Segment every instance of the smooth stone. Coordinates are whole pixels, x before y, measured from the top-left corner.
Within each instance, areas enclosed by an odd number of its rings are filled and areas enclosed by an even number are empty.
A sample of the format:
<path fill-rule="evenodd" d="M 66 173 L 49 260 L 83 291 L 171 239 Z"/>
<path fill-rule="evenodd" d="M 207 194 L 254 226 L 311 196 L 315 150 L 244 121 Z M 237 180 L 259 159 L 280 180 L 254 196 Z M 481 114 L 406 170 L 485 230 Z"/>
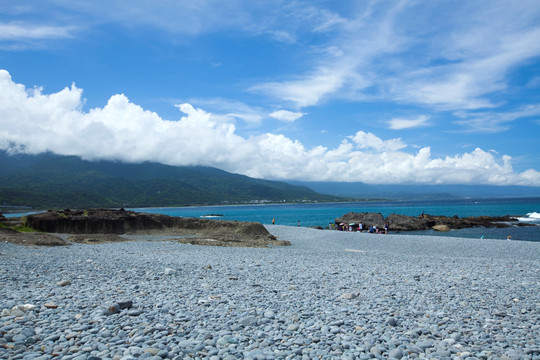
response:
<path fill-rule="evenodd" d="M 350 300 L 354 299 L 358 297 L 358 294 L 347 292 L 349 293 L 344 293 L 339 297 L 342 299 L 346 300 Z"/>
<path fill-rule="evenodd" d="M 120 310 L 124 309 L 128 309 L 132 307 L 133 306 L 133 302 L 130 300 L 122 300 L 124 301 L 119 301 L 117 304 Z"/>
<path fill-rule="evenodd" d="M 422 341 L 424 342 L 420 342 L 416 343 L 416 346 L 424 351 L 429 348 L 433 347 L 433 342 L 429 341 Z"/>
<path fill-rule="evenodd" d="M 257 323 L 257 318 L 253 316 L 246 316 L 248 317 L 241 318 L 239 321 L 240 324 L 244 326 L 256 325 Z"/>
<path fill-rule="evenodd" d="M 169 352 L 166 350 L 160 350 L 157 355 L 158 356 L 162 358 L 167 358 L 169 356 Z"/>
<path fill-rule="evenodd" d="M 299 329 L 299 325 L 297 324 L 290 324 L 287 328 L 287 330 L 292 331 L 297 331 Z"/>
<path fill-rule="evenodd" d="M 138 316 L 142 314 L 144 312 L 140 309 L 134 309 L 127 312 L 129 313 L 126 313 L 130 316 Z"/>
<path fill-rule="evenodd" d="M 166 275 L 170 275 L 176 272 L 177 271 L 171 268 L 165 268 L 164 273 Z"/>
<path fill-rule="evenodd" d="M 27 338 L 28 337 L 22 334 L 17 334 L 12 337 L 12 342 L 24 342 Z"/>
<path fill-rule="evenodd" d="M 403 357 L 403 354 L 401 350 L 399 349 L 392 349 L 388 354 L 389 358 L 393 358 L 400 359 Z"/>
<path fill-rule="evenodd" d="M 143 351 L 152 355 L 153 356 L 157 356 L 160 351 L 159 349 L 155 348 L 148 348 Z"/>

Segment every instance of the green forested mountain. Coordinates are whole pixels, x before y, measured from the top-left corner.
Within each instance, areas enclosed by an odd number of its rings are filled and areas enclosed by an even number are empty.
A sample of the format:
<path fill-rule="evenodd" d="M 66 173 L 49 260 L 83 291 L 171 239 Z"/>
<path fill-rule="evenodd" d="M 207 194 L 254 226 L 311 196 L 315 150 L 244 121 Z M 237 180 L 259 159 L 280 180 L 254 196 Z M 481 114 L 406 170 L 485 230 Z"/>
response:
<path fill-rule="evenodd" d="M 89 162 L 73 156 L 60 156 L 52 154 L 28 155 L 8 155 L 4 152 L 0 152 L 0 206 L 28 206 L 36 208 L 127 207 L 160 206 L 174 206 L 235 203 L 241 203 L 264 200 L 275 202 L 316 201 L 326 201 L 337 200 L 334 196 L 322 195 L 302 186 L 295 186 L 282 182 L 254 179 L 246 176 L 229 173 L 215 168 L 203 167 L 177 167 L 154 163 L 131 164 L 109 161 Z"/>

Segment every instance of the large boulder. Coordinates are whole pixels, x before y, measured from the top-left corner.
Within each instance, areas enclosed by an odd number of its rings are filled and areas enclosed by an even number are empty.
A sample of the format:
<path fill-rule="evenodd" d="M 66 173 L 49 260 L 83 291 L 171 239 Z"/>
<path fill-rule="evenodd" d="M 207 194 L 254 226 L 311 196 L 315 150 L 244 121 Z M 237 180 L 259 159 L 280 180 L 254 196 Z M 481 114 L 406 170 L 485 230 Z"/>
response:
<path fill-rule="evenodd" d="M 422 217 L 416 217 L 401 215 L 393 213 L 394 214 L 389 215 L 386 220 L 389 224 L 389 229 L 392 231 L 404 231 L 425 230 L 431 228 L 434 224 L 426 218 Z"/>
<path fill-rule="evenodd" d="M 451 230 L 451 229 L 448 225 L 440 224 L 432 227 L 433 230 L 441 232 L 447 232 Z"/>
<path fill-rule="evenodd" d="M 381 213 L 369 213 L 367 212 L 363 213 L 359 213 L 351 212 L 346 214 L 339 218 L 336 218 L 335 221 L 336 224 L 344 223 L 348 224 L 353 223 L 358 224 L 362 223 L 365 229 L 366 228 L 374 225 L 379 228 L 383 228 L 385 223 L 384 218 Z"/>

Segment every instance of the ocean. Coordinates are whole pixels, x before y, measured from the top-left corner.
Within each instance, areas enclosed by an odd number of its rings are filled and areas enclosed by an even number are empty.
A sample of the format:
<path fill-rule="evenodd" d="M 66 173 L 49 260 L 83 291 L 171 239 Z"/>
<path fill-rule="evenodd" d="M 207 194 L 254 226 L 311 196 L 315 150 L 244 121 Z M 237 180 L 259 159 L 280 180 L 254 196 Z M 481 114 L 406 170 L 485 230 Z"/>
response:
<path fill-rule="evenodd" d="M 185 207 L 155 208 L 129 208 L 134 211 L 165 214 L 170 216 L 215 218 L 224 220 L 253 221 L 271 225 L 273 219 L 280 225 L 313 227 L 318 226 L 326 227 L 337 218 L 349 212 L 371 212 L 380 213 L 385 217 L 393 213 L 404 215 L 415 216 L 423 214 L 466 217 L 471 216 L 497 216 L 510 215 L 515 216 L 522 222 L 534 226 L 514 226 L 507 228 L 475 228 L 455 230 L 448 232 L 438 232 L 431 230 L 399 233 L 406 234 L 449 236 L 471 238 L 507 239 L 508 234 L 513 240 L 540 241 L 540 198 L 519 198 L 505 199 L 471 199 L 424 201 L 370 201 L 339 203 L 270 204 Z"/>

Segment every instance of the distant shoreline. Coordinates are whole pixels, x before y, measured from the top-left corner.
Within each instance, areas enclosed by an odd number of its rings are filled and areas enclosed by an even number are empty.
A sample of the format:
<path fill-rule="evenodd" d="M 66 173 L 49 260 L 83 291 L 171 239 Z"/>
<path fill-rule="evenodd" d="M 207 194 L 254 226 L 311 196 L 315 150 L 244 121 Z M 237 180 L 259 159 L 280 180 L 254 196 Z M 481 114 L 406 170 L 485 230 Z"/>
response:
<path fill-rule="evenodd" d="M 81 210 L 89 208 L 97 208 L 116 209 L 123 208 L 127 210 L 139 211 L 139 209 L 181 209 L 227 207 L 233 207 L 252 206 L 256 207 L 275 206 L 313 205 L 324 204 L 333 205 L 345 204 L 382 203 L 428 203 L 451 202 L 460 202 L 464 201 L 473 202 L 478 201 L 483 202 L 491 200 L 500 201 L 525 200 L 540 200 L 540 196 L 504 197 L 457 197 L 434 199 L 398 199 L 382 198 L 362 199 L 347 201 L 308 201 L 286 202 L 245 203 L 225 204 L 201 204 L 189 205 L 167 206 L 108 206 L 76 207 L 68 207 L 73 210 L 77 209 Z M 28 210 L 27 212 L 35 213 L 48 211 L 48 209 L 37 209 L 27 206 L 6 205 L 0 207 L 0 214 L 23 214 L 27 213 L 18 210 Z M 505 214 L 503 215 L 522 216 L 527 214 Z M 67 207 L 57 207 L 52 206 L 50 209 L 62 209 Z"/>

